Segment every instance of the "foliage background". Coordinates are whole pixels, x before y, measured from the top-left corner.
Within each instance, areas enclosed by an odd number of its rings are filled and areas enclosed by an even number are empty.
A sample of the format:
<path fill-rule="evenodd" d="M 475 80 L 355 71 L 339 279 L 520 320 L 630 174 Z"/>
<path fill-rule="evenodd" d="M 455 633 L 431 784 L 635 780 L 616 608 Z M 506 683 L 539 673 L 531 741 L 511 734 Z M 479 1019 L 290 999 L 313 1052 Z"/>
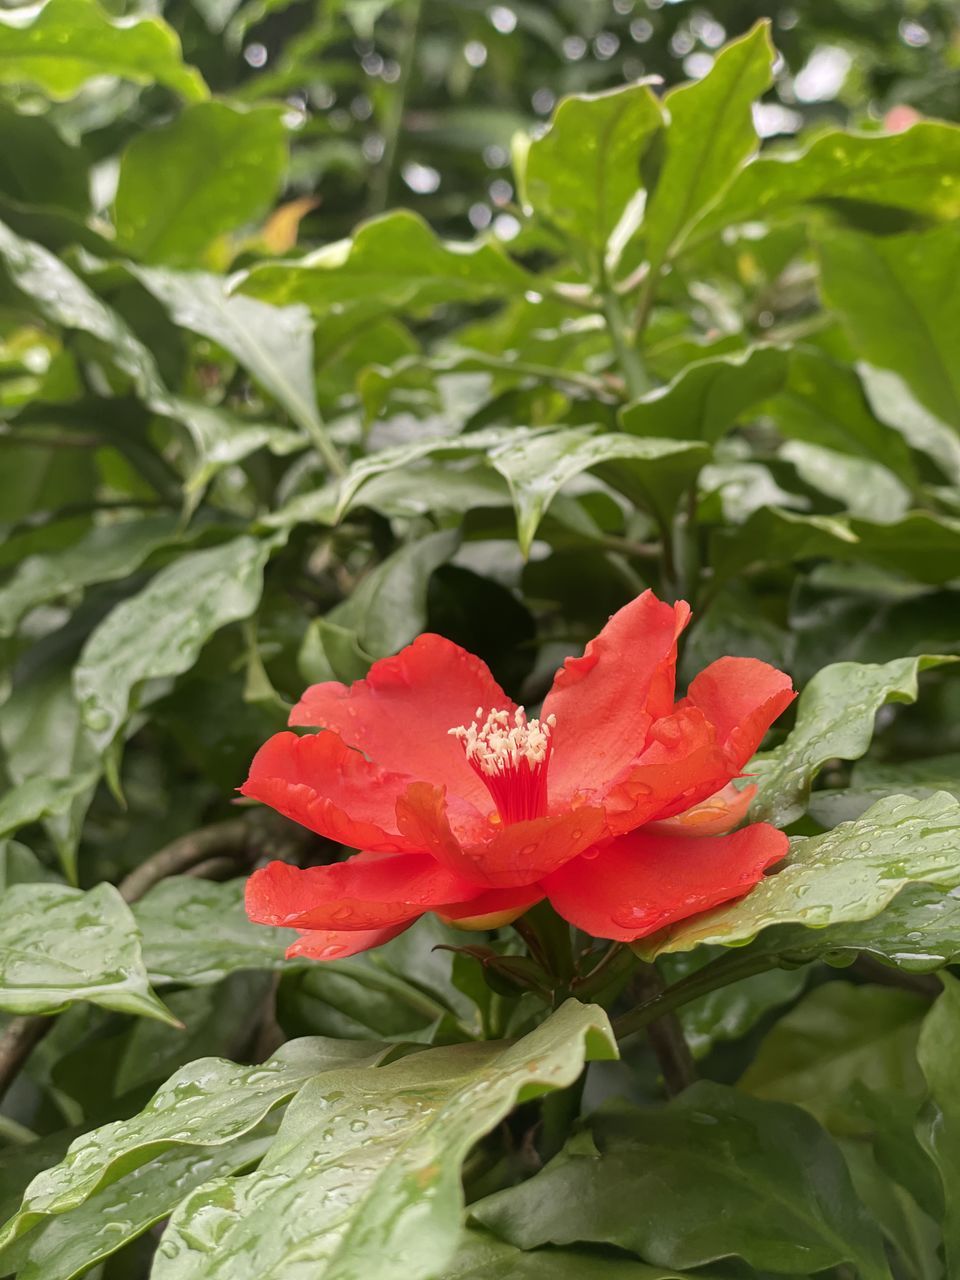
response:
<path fill-rule="evenodd" d="M 925 122 L 902 135 L 903 107 L 948 122 L 960 113 L 960 36 L 955 5 L 851 1 L 774 7 L 772 74 L 762 29 L 718 64 L 719 49 L 764 17 L 764 5 L 218 0 L 139 4 L 49 0 L 45 7 L 0 4 L 0 514 L 0 641 L 3 659 L 0 946 L 2 1211 L 12 1215 L 33 1175 L 58 1168 L 6 1234 L 0 1269 L 31 1278 L 296 1275 L 296 1223 L 313 1232 L 315 1275 L 370 1275 L 390 1231 L 410 1254 L 404 1275 L 676 1275 L 948 1276 L 960 1266 L 956 989 L 947 970 L 957 954 L 959 692 L 949 659 L 960 650 L 960 383 L 956 377 L 959 151 L 955 129 Z M 645 585 L 695 604 L 682 677 L 724 653 L 753 654 L 784 667 L 809 692 L 758 763 L 759 809 L 797 836 L 798 888 L 657 941 L 659 976 L 679 1014 L 542 1103 L 533 1095 L 612 1052 L 602 1010 L 562 1011 L 544 1024 L 508 935 L 487 940 L 501 965 L 491 991 L 472 958 L 430 948 L 473 941 L 428 921 L 371 958 L 327 966 L 283 965 L 283 937 L 244 924 L 238 878 L 265 856 L 323 862 L 340 852 L 232 800 L 252 755 L 309 680 L 352 679 L 429 627 L 480 653 L 513 695 L 536 705 L 556 665 Z M 308 1177 L 313 1117 L 333 1070 L 353 1100 L 347 1126 L 375 1096 L 398 1111 L 369 1118 L 377 1132 L 410 1122 L 416 1168 L 444 1167 L 445 1191 L 425 1228 L 397 1207 L 393 1151 L 352 1212 L 370 1228 L 343 1245 L 327 1192 Z M 598 207 L 581 143 L 600 136 L 590 104 L 548 136 L 525 209 L 510 153 L 516 133 L 540 136 L 561 96 L 621 87 L 649 75 L 704 91 L 685 123 L 647 128 L 653 99 L 637 88 L 600 166 L 616 215 Z M 231 1196 L 263 1154 L 291 1199 L 268 1202 L 265 1232 L 250 1203 L 232 1203 L 230 1231 L 204 1238 L 204 1182 Z M 579 994 L 644 1028 L 651 991 L 634 975 L 589 982 L 599 952 L 585 949 Z M 140 1129 L 105 1131 L 77 1167 L 58 1163 L 76 1136 L 129 1117 L 176 1071 L 172 1130 L 152 1110 Z M 543 1075 L 526 1081 L 470 1041 L 536 1035 Z M 397 1098 L 438 1106 L 433 1069 L 454 1088 L 436 1153 Z M 653 194 L 615 262 L 600 249 L 640 179 Z M 368 1083 L 385 1042 L 435 1046 Z M 494 1078 L 492 1109 L 473 1116 L 467 1063 Z M 483 1227 L 462 1236 L 456 1186 L 464 1158 L 466 1192 Z M 668 167 L 704 143 L 704 187 Z M 598 1111 L 559 1156 L 576 1120 L 621 1096 L 646 1112 Z M 275 1078 L 205 1060 L 260 1063 L 280 1048 Z M 738 172 L 757 145 L 752 119 L 775 166 Z M 476 253 L 451 253 L 438 237 L 483 241 Z M 643 273 L 660 234 L 664 271 Z M 295 1094 L 278 1146 L 270 1128 Z M 702 1082 L 665 1105 L 694 1069 Z M 351 235 L 353 247 L 301 258 Z M 151 1264 L 163 1220 L 179 1215 Z M 672 190 L 694 216 L 676 220 Z"/>

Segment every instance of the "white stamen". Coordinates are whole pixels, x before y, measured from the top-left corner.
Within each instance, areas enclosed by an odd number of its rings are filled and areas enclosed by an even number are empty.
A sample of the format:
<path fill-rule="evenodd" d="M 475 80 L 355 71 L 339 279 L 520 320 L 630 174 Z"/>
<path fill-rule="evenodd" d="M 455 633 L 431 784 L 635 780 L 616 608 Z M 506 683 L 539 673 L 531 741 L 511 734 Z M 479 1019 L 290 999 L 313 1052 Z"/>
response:
<path fill-rule="evenodd" d="M 517 768 L 523 760 L 532 771 L 545 763 L 549 752 L 551 733 L 556 723 L 556 716 L 550 715 L 542 721 L 536 718 L 528 721 L 523 707 L 519 707 L 511 718 L 507 710 L 491 710 L 482 724 L 483 708 L 477 708 L 475 721 L 471 725 L 452 728 L 447 733 L 458 738 L 463 746 L 468 761 L 488 776 L 497 777 Z"/>

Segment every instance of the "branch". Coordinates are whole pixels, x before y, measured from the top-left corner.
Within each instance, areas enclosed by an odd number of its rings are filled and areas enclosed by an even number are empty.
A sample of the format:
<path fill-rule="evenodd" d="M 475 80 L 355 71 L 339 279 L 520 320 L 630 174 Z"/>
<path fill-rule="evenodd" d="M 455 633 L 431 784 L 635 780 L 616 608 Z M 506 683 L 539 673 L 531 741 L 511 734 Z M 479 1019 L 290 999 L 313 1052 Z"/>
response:
<path fill-rule="evenodd" d="M 695 1065 L 680 1022 L 675 1012 L 668 1011 L 651 1020 L 646 1027 L 648 1039 L 659 1064 L 666 1092 L 671 1098 L 696 1081 L 697 1075 Z M 645 1002 L 656 1001 L 662 996 L 664 989 L 663 982 L 654 965 L 641 965 L 634 980 L 634 986 Z"/>

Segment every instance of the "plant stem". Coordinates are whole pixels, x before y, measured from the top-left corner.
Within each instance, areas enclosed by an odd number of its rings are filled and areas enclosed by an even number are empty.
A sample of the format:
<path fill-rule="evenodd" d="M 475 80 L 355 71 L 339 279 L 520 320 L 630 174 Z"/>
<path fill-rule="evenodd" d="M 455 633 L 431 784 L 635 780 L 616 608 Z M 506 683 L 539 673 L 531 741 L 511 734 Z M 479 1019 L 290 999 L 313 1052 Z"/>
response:
<path fill-rule="evenodd" d="M 424 0 L 408 0 L 402 11 L 401 19 L 402 23 L 397 52 L 401 72 L 383 124 L 384 146 L 383 156 L 371 179 L 370 209 L 373 214 L 383 213 L 389 202 L 410 79 L 415 61 L 417 37 Z"/>
<path fill-rule="evenodd" d="M 3 1097 L 34 1049 L 53 1027 L 55 1019 L 51 1016 L 33 1015 L 26 1015 L 15 1018 L 8 1024 L 0 1038 L 0 1100 Z"/>
<path fill-rule="evenodd" d="M 615 291 L 609 286 L 602 291 L 603 308 L 608 330 L 630 399 L 637 399 L 650 389 L 650 383 L 641 357 L 634 344 L 633 338 L 629 331 L 620 300 Z"/>
<path fill-rule="evenodd" d="M 663 1010 L 646 1024 L 646 1029 L 649 1041 L 659 1064 L 666 1092 L 671 1097 L 681 1092 L 696 1080 L 697 1076 L 692 1056 L 676 1012 Z M 633 980 L 635 987 L 647 1002 L 655 1001 L 665 993 L 662 979 L 653 964 L 641 964 Z"/>
<path fill-rule="evenodd" d="M 697 998 L 739 980 L 776 967 L 775 958 L 766 955 L 742 956 L 732 955 L 711 964 L 665 989 L 647 992 L 636 1007 L 615 1020 L 613 1025 L 616 1036 L 620 1040 L 645 1028 L 652 1022 Z"/>

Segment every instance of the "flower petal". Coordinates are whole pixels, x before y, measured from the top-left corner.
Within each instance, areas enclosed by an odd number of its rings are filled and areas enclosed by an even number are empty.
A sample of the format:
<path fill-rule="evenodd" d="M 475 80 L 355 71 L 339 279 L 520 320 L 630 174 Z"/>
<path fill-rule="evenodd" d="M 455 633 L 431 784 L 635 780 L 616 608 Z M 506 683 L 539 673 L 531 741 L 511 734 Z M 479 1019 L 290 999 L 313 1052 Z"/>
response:
<path fill-rule="evenodd" d="M 302 957 L 322 961 L 342 959 L 379 946 L 391 940 L 409 927 L 409 921 L 400 925 L 378 930 L 320 931 L 306 931 L 286 950 L 286 958 L 291 959 Z"/>
<path fill-rule="evenodd" d="M 545 892 L 538 886 L 525 886 L 515 888 L 486 890 L 468 901 L 445 905 L 436 909 L 436 914 L 444 921 L 460 928 L 474 929 L 495 928 L 511 921 L 543 899 Z"/>
<path fill-rule="evenodd" d="M 659 720 L 651 727 L 646 748 L 605 789 L 602 800 L 610 833 L 617 835 L 624 834 L 652 820 L 671 817 L 710 797 L 729 781 L 733 770 L 717 739 L 715 728 L 696 707 L 680 707 L 676 712 Z"/>
<path fill-rule="evenodd" d="M 350 745 L 360 749 L 381 767 L 437 784 L 485 808 L 491 808 L 490 795 L 465 758 L 462 747 L 448 730 L 473 722 L 478 708 L 515 710 L 515 706 L 494 679 L 484 661 L 439 635 L 424 634 L 395 656 L 374 663 L 366 679 L 347 686 L 333 681 L 309 687 L 290 715 L 290 724 L 322 727 L 334 730 Z"/>
<path fill-rule="evenodd" d="M 789 844 L 783 832 L 759 822 L 730 835 L 707 838 L 653 834 L 641 830 L 616 840 L 591 857 L 580 856 L 549 877 L 544 886 L 555 909 L 571 923 L 595 937 L 627 942 L 745 894 L 760 880 L 765 869 L 784 858 Z"/>
<path fill-rule="evenodd" d="M 301 869 L 276 861 L 253 873 L 246 885 L 246 910 L 249 918 L 258 923 L 286 926 L 306 930 L 380 930 L 408 922 L 437 905 L 462 901 L 474 894 L 474 887 L 442 868 L 426 854 L 408 855 L 359 856 L 331 865 Z"/>
<path fill-rule="evenodd" d="M 719 739 L 734 769 L 740 770 L 755 752 L 770 725 L 796 697 L 790 677 L 767 663 L 751 658 L 724 657 L 709 665 L 690 684 L 686 701 L 699 708 L 716 727 Z"/>
<path fill-rule="evenodd" d="M 756 785 L 751 784 L 739 790 L 734 783 L 728 783 L 725 787 L 697 804 L 670 818 L 645 824 L 646 833 L 673 834 L 703 837 L 726 834 L 741 824 L 746 817 L 751 803 L 757 791 Z"/>
<path fill-rule="evenodd" d="M 414 784 L 397 803 L 398 826 L 411 842 L 427 850 L 450 871 L 483 886 L 501 888 L 530 885 L 606 836 L 604 812 L 599 808 L 577 807 L 557 814 L 499 826 L 485 821 L 468 829 L 458 826 L 456 833 L 452 827 L 442 791 L 425 784 Z"/>
<path fill-rule="evenodd" d="M 255 755 L 248 779 L 239 790 L 321 835 L 352 847 L 385 852 L 415 852 L 419 851 L 396 831 L 395 798 L 410 784 L 410 777 L 385 771 L 348 746 L 332 731 L 300 737 L 290 731 L 274 735 Z"/>
<path fill-rule="evenodd" d="M 582 657 L 569 659 L 557 673 L 540 717 L 557 716 L 549 772 L 550 801 L 555 804 L 577 793 L 600 790 L 642 751 L 650 725 L 673 708 L 677 638 L 689 619 L 690 610 L 684 601 L 671 606 L 658 600 L 649 590 L 613 615 L 597 637 L 587 645 Z"/>

